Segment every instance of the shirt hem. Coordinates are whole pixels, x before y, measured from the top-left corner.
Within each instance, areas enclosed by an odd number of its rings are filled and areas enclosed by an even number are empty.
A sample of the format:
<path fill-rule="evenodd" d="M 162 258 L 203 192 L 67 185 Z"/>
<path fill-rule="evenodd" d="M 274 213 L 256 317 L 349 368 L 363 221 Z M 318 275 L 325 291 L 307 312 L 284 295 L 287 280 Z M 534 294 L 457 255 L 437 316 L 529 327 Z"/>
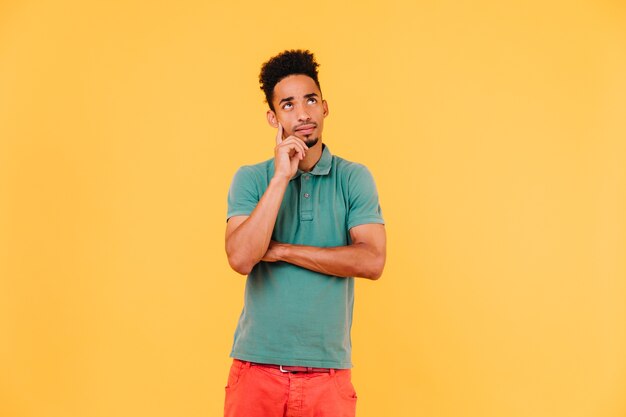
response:
<path fill-rule="evenodd" d="M 287 366 L 302 366 L 326 368 L 341 369 L 349 369 L 353 366 L 351 362 L 341 362 L 318 360 L 287 358 L 268 357 L 248 354 L 240 354 L 232 352 L 230 355 L 231 358 L 238 359 L 244 361 L 254 362 Z"/>
<path fill-rule="evenodd" d="M 234 211 L 236 212 L 229 213 L 227 214 L 226 219 L 227 220 L 234 216 L 246 215 L 247 216 L 251 215 L 251 212 L 253 211 Z"/>
<path fill-rule="evenodd" d="M 348 230 L 354 227 L 365 224 L 385 224 L 384 220 L 383 220 L 378 217 L 368 217 L 366 218 L 362 218 L 355 220 L 346 226 Z"/>

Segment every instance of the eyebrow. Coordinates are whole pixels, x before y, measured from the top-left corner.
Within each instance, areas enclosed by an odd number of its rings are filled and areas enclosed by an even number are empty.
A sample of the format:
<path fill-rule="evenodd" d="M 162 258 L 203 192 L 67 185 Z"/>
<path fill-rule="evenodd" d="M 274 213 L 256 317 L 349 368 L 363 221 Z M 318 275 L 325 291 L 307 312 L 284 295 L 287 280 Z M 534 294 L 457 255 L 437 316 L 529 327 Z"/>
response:
<path fill-rule="evenodd" d="M 294 98 L 293 96 L 289 96 L 291 97 L 284 98 L 279 101 L 279 105 L 284 102 L 294 100 Z M 304 95 L 304 98 L 318 97 L 319 96 L 315 93 L 311 93 Z"/>

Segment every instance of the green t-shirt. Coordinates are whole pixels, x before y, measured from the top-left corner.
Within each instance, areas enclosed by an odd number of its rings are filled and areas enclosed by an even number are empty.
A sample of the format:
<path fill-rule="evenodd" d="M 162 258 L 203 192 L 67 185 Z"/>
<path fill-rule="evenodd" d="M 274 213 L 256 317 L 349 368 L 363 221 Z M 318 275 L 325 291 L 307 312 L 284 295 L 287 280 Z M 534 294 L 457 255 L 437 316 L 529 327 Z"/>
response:
<path fill-rule="evenodd" d="M 230 356 L 242 360 L 283 365 L 335 368 L 352 368 L 350 335 L 354 298 L 354 278 L 345 278 L 326 275 L 284 262 L 261 262 L 255 266 L 247 277 L 243 309 L 239 319 Z M 324 247 L 344 246 L 351 243 L 349 229 L 358 225 L 370 223 L 384 224 L 373 177 L 365 166 L 332 155 L 324 144 L 322 156 L 314 168 L 308 173 L 298 170 L 287 186 L 271 238 L 277 242 Z M 267 188 L 274 173 L 274 158 L 258 164 L 241 167 L 234 176 L 228 195 L 228 218 L 238 215 L 250 215 Z"/>

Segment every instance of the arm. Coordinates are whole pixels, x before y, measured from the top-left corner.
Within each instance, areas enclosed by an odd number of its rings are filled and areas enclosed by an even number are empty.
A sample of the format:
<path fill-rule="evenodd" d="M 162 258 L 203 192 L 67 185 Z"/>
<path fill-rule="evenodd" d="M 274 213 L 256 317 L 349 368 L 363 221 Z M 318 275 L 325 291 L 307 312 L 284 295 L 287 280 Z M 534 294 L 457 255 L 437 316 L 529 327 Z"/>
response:
<path fill-rule="evenodd" d="M 363 224 L 350 229 L 352 244 L 344 246 L 324 248 L 318 247 L 271 242 L 267 252 L 262 260 L 267 262 L 284 261 L 308 269 L 325 274 L 341 277 L 361 277 L 376 280 L 381 276 L 386 258 L 386 235 L 384 225 L 380 224 Z"/>
<path fill-rule="evenodd" d="M 240 274 L 247 275 L 261 258 L 269 245 L 276 218 L 288 181 L 272 179 L 269 186 L 250 216 L 233 216 L 228 220 L 225 239 L 227 256 L 231 268 Z"/>
<path fill-rule="evenodd" d="M 249 216 L 233 216 L 228 220 L 225 238 L 225 247 L 230 266 L 240 274 L 247 275 L 262 258 L 269 246 L 276 219 L 288 182 L 297 170 L 299 161 L 303 159 L 308 148 L 301 139 L 291 136 L 283 140 L 283 130 L 280 124 L 276 135 L 275 161 L 275 171 L 268 187 L 253 211 Z"/>

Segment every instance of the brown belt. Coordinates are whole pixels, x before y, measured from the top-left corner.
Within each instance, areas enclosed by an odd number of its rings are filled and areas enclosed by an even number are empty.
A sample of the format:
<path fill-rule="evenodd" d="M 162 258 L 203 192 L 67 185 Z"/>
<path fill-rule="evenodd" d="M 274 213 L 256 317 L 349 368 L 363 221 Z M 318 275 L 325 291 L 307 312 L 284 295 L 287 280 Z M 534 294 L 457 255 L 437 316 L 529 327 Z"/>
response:
<path fill-rule="evenodd" d="M 312 367 L 292 366 L 287 366 L 271 364 L 267 364 L 250 362 L 250 366 L 258 366 L 267 367 L 275 369 L 279 369 L 281 372 L 286 373 L 330 373 L 330 368 L 316 368 Z"/>

